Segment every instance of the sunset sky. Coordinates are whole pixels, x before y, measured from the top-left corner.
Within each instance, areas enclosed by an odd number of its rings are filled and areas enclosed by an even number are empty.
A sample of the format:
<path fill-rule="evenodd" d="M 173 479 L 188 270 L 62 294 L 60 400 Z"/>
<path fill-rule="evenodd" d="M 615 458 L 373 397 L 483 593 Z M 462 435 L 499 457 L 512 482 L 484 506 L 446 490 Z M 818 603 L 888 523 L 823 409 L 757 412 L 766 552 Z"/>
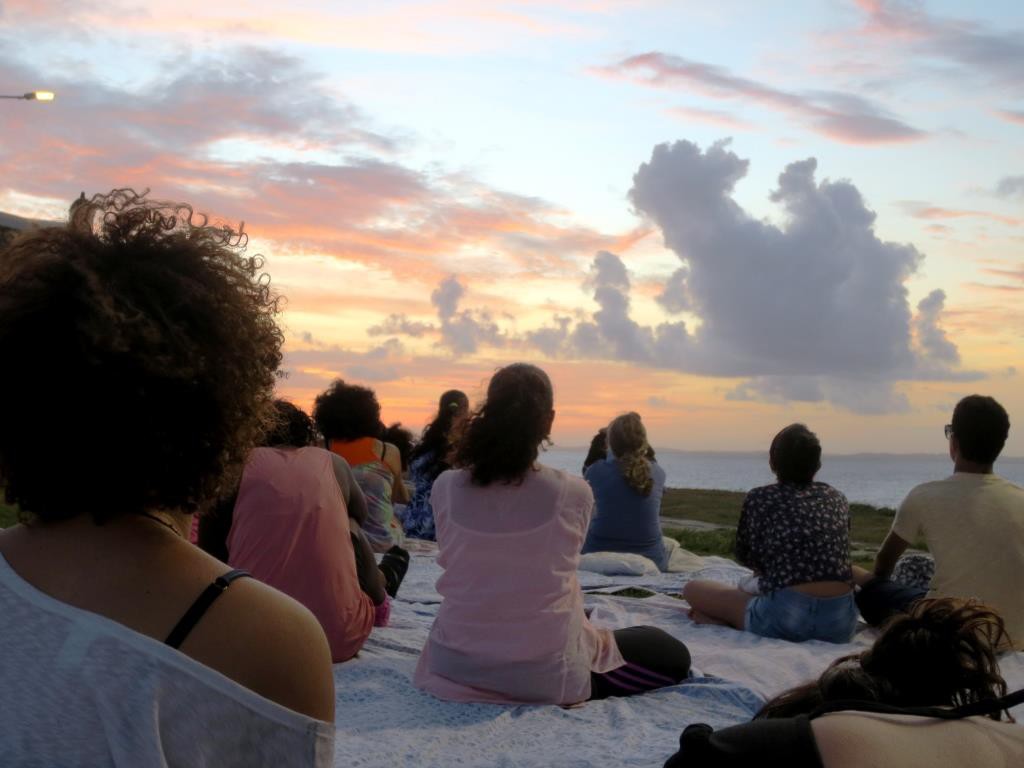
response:
<path fill-rule="evenodd" d="M 388 422 L 400 420 L 418 432 L 445 388 L 463 388 L 475 403 L 496 366 L 525 359 L 548 369 L 556 386 L 556 444 L 579 445 L 618 412 L 639 410 L 657 447 L 760 451 L 784 424 L 803 420 L 820 435 L 826 452 L 944 452 L 943 428 L 958 397 L 975 392 L 993 395 L 1007 407 L 1013 424 L 1006 454 L 1024 456 L 1024 8 L 1018 0 L 979 3 L 792 0 L 784 3 L 596 0 L 293 2 L 162 0 L 0 0 L 0 94 L 53 89 L 53 104 L 0 100 L 0 212 L 59 219 L 77 194 L 131 185 L 244 226 L 287 304 L 284 394 L 304 406 L 337 375 L 376 389 Z"/>

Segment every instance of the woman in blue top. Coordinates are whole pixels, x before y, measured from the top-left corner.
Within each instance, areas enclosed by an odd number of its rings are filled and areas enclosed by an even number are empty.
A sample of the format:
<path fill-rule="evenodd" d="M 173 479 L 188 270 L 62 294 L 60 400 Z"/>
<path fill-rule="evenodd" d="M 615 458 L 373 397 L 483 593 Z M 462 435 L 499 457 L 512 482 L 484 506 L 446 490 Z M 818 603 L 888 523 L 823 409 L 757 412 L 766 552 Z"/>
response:
<path fill-rule="evenodd" d="M 435 524 L 430 498 L 433 483 L 441 473 L 450 468 L 448 460 L 452 448 L 453 434 L 468 414 L 469 404 L 467 396 L 459 390 L 448 390 L 441 395 L 437 413 L 433 421 L 425 428 L 422 438 L 411 453 L 409 469 L 414 488 L 412 498 L 406 508 L 403 519 L 405 534 L 413 538 L 435 540 Z"/>
<path fill-rule="evenodd" d="M 613 419 L 607 430 L 609 454 L 607 459 L 596 462 L 586 469 L 585 477 L 592 489 L 595 500 L 595 511 L 582 552 L 611 551 L 638 554 L 649 558 L 662 570 L 667 570 L 667 555 L 662 541 L 660 510 L 665 482 L 665 471 L 648 457 L 652 456 L 640 415 L 631 412 Z"/>

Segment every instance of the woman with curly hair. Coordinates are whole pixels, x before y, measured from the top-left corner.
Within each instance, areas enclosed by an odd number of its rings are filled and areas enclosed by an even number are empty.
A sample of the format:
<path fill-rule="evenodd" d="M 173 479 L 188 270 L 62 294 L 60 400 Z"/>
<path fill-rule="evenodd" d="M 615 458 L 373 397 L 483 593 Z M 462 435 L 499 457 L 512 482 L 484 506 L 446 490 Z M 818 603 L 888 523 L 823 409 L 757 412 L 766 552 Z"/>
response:
<path fill-rule="evenodd" d="M 594 493 L 595 511 L 582 551 L 586 553 L 607 551 L 639 554 L 652 560 L 662 571 L 667 570 L 668 560 L 661 533 L 660 512 L 665 483 L 665 471 L 650 459 L 646 431 L 639 414 L 630 412 L 615 418 L 608 426 L 606 435 L 610 455 L 588 467 L 584 476 Z"/>
<path fill-rule="evenodd" d="M 148 201 L 128 189 L 77 201 L 66 226 L 26 232 L 0 254 L 0 459 L 7 501 L 18 505 L 25 522 L 0 532 L 0 670 L 5 715 L 0 720 L 0 764 L 185 765 L 332 764 L 334 692 L 328 643 L 314 616 L 298 602 L 203 553 L 186 539 L 192 518 L 235 484 L 240 466 L 272 420 L 272 392 L 283 338 L 274 320 L 278 305 L 257 259 L 244 256 L 245 238 L 227 227 L 212 226 L 188 206 Z M 85 448 L 59 460 L 54 436 L 72 438 Z"/>
<path fill-rule="evenodd" d="M 444 472 L 435 482 L 432 495 L 439 548 L 438 562 L 445 571 L 436 584 L 443 600 L 416 669 L 414 684 L 444 700 L 483 702 L 572 704 L 592 699 L 635 694 L 681 682 L 689 672 L 689 653 L 683 644 L 660 629 L 642 626 L 613 631 L 595 628 L 586 616 L 577 574 L 581 547 L 594 502 L 586 482 L 537 463 L 539 448 L 548 438 L 554 417 L 552 388 L 548 375 L 534 365 L 517 363 L 498 370 L 489 384 L 485 403 L 472 415 L 457 449 L 457 469 Z"/>
<path fill-rule="evenodd" d="M 373 390 L 336 379 L 327 390 L 316 397 L 312 417 L 326 441 L 327 448 L 348 462 L 367 501 L 369 513 L 363 529 L 375 552 L 387 552 L 393 547 L 400 547 L 404 542 L 401 524 L 395 517 L 394 504 L 406 504 L 410 498 L 403 482 L 400 454 L 396 446 L 378 439 L 384 429 L 380 417 L 380 406 Z"/>
<path fill-rule="evenodd" d="M 911 611 L 890 621 L 870 649 L 835 660 L 817 680 L 783 693 L 768 701 L 751 722 L 717 731 L 702 723 L 688 726 L 680 737 L 680 750 L 665 764 L 666 768 L 784 764 L 793 768 L 853 768 L 861 766 L 899 765 L 905 768 L 931 768 L 935 766 L 1020 766 L 1024 760 L 1024 728 L 1013 723 L 1007 710 L 1024 702 L 1024 690 L 1009 695 L 995 654 L 1007 642 L 1003 620 L 994 611 L 978 602 L 944 598 L 920 600 Z"/>
<path fill-rule="evenodd" d="M 410 462 L 410 473 L 414 486 L 412 498 L 406 509 L 403 522 L 405 533 L 411 537 L 427 540 L 435 540 L 435 524 L 430 498 L 433 483 L 442 472 L 450 468 L 449 461 L 453 446 L 455 432 L 468 413 L 469 403 L 467 396 L 459 390 L 450 390 L 441 394 L 436 416 L 425 429 L 421 439 L 412 452 Z"/>
<path fill-rule="evenodd" d="M 813 479 L 821 466 L 821 446 L 815 434 L 802 424 L 791 424 L 779 432 L 771 443 L 768 461 L 779 482 L 751 490 L 744 499 L 737 531 L 735 550 L 737 561 L 751 568 L 758 577 L 760 594 L 752 595 L 739 588 L 709 580 L 694 580 L 685 584 L 683 596 L 691 605 L 690 615 L 697 623 L 722 624 L 763 636 L 798 642 L 817 640 L 835 643 L 849 643 L 856 630 L 859 614 L 855 601 L 849 543 L 850 518 L 848 500 L 839 490 Z"/>

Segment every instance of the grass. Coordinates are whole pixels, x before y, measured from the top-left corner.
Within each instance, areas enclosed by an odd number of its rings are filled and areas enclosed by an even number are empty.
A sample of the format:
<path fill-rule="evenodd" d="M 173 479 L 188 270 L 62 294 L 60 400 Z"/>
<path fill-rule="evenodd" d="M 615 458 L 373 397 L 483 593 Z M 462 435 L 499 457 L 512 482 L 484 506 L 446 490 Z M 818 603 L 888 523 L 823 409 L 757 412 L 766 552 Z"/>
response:
<path fill-rule="evenodd" d="M 0 486 L 0 528 L 5 528 L 15 524 L 17 521 L 17 508 L 3 503 L 3 490 Z"/>
<path fill-rule="evenodd" d="M 662 518 L 695 520 L 722 526 L 716 530 L 695 530 L 666 526 L 664 533 L 680 542 L 682 547 L 700 555 L 718 555 L 731 558 L 735 541 L 735 529 L 739 519 L 744 493 L 732 491 L 666 488 L 662 504 Z M 850 506 L 851 518 L 851 558 L 855 564 L 870 568 L 878 548 L 890 529 L 894 513 L 894 509 L 853 502 Z M 917 542 L 914 547 L 923 549 L 923 542 Z"/>

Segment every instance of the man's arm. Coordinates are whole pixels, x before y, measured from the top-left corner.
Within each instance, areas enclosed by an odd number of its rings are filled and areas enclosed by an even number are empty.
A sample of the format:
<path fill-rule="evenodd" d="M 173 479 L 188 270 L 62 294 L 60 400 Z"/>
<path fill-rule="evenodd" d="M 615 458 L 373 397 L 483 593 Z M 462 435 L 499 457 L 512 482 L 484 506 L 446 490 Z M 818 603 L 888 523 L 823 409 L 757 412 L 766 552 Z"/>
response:
<path fill-rule="evenodd" d="M 367 506 L 364 495 L 355 478 L 348 463 L 341 457 L 332 453 L 332 464 L 335 475 L 347 507 L 349 517 L 354 520 L 361 526 L 365 524 L 368 514 Z"/>
<path fill-rule="evenodd" d="M 883 543 L 876 556 L 873 575 L 877 578 L 889 578 L 898 560 L 908 547 L 909 543 L 893 531 L 890 531 Z"/>

